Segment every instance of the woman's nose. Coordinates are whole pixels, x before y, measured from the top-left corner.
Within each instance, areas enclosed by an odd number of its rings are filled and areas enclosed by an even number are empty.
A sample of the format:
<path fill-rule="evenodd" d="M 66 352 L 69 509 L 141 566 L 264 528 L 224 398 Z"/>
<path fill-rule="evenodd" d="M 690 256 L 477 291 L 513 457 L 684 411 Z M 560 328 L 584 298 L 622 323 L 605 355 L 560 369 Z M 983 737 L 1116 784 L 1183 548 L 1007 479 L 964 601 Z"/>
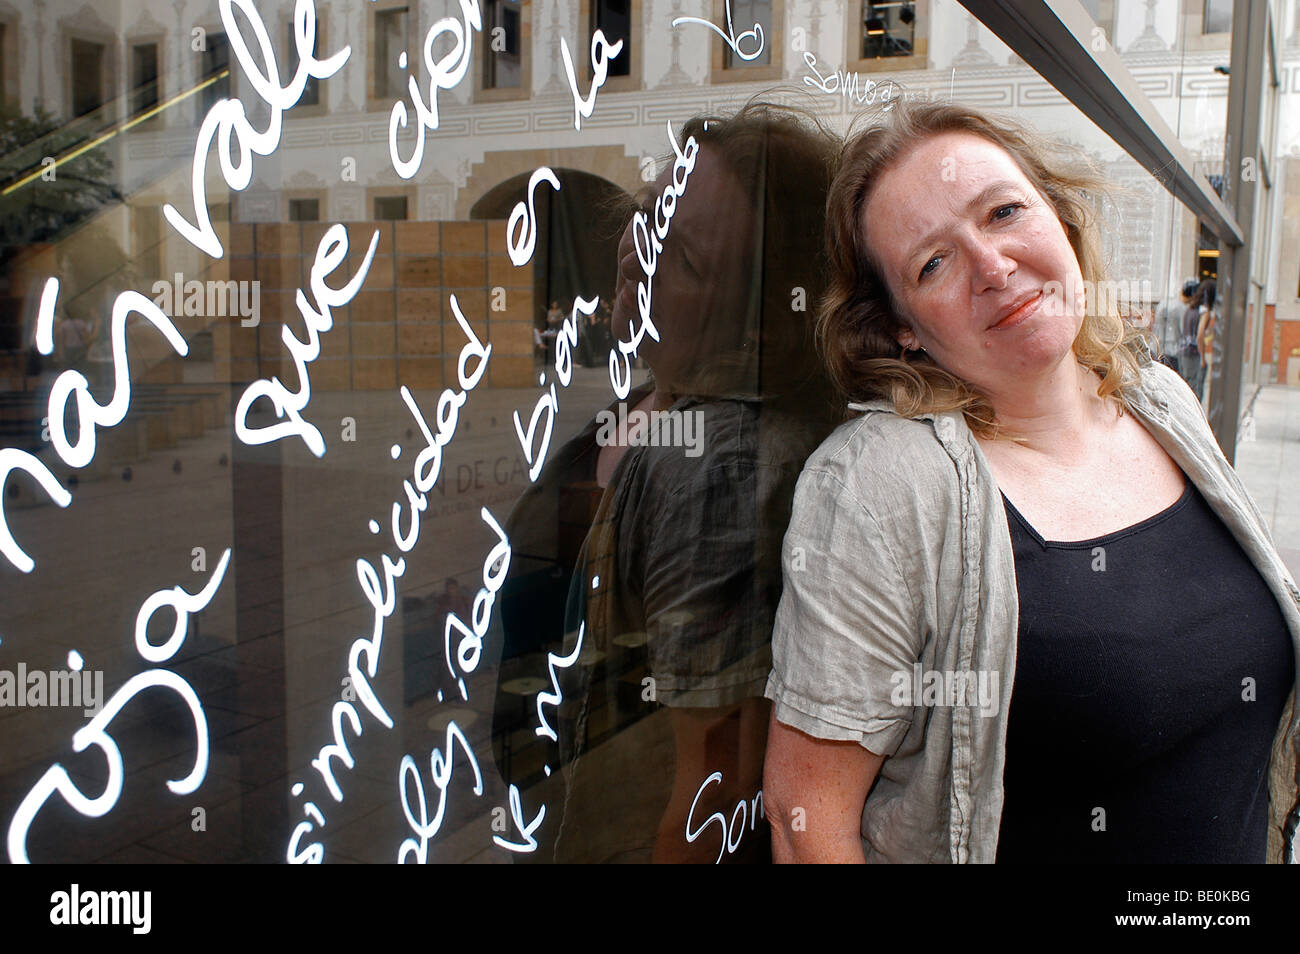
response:
<path fill-rule="evenodd" d="M 1009 251 L 999 239 L 978 234 L 971 237 L 969 251 L 972 261 L 972 280 L 975 285 L 975 291 L 998 290 L 1006 287 L 1010 277 L 1017 269 L 1017 261 L 1009 255 Z"/>

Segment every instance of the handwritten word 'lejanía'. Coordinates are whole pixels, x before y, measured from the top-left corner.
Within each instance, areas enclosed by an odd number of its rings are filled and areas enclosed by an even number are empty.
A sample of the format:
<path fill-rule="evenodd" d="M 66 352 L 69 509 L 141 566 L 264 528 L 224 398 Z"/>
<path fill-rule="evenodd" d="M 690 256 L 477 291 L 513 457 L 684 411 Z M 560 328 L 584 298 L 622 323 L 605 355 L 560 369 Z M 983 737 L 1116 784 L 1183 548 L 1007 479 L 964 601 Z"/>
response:
<path fill-rule="evenodd" d="M 79 754 L 93 745 L 100 747 L 106 760 L 107 778 L 103 793 L 90 797 L 78 788 L 60 762 L 56 763 L 45 772 L 21 802 L 8 828 L 7 844 L 11 863 L 29 863 L 27 844 L 29 829 L 50 797 L 57 792 L 70 807 L 85 817 L 96 818 L 108 814 L 115 806 L 123 790 L 124 762 L 117 742 L 107 730 L 124 707 L 138 694 L 154 687 L 173 690 L 189 710 L 196 734 L 194 766 L 185 777 L 165 782 L 170 792 L 185 796 L 197 790 L 205 778 L 209 760 L 209 741 L 207 720 L 199 698 L 190 683 L 176 672 L 162 668 L 149 668 L 126 681 L 91 721 L 73 735 L 72 750 Z M 207 584 L 197 594 L 190 594 L 178 585 L 152 593 L 141 606 L 135 622 L 135 645 L 140 656 L 149 663 L 165 663 L 178 653 L 190 628 L 190 616 L 203 610 L 215 595 L 231 562 L 231 550 L 226 549 Z M 161 645 L 151 642 L 147 634 L 153 614 L 167 607 L 177 616 L 171 634 Z"/>
<path fill-rule="evenodd" d="M 392 503 L 390 533 L 399 554 L 409 553 L 417 544 L 421 528 L 421 515 L 427 508 L 427 496 L 440 478 L 444 451 L 456 433 L 460 412 L 469 394 L 482 380 L 493 348 L 482 344 L 461 312 L 456 296 L 450 295 L 451 310 L 467 341 L 460 351 L 457 371 L 460 390 L 444 388 L 439 396 L 436 413 L 436 433 L 430 427 L 409 389 L 403 386 L 398 390 L 426 443 L 414 460 L 411 477 L 401 483 L 408 507 L 403 530 L 403 508 L 400 500 Z M 347 672 L 358 702 L 385 728 L 393 729 L 394 721 L 378 698 L 371 681 L 376 677 L 386 621 L 396 609 L 396 580 L 406 573 L 406 561 L 400 554 L 395 560 L 387 552 L 380 557 L 384 581 L 369 560 L 356 560 L 358 582 L 373 611 L 372 634 L 356 638 L 349 649 Z M 345 719 L 356 738 L 363 734 L 362 719 L 354 702 L 346 700 L 335 703 L 332 710 L 333 741 L 321 747 L 311 763 L 336 803 L 345 799 L 333 768 L 335 759 L 350 771 L 355 763 L 344 733 Z M 299 823 L 291 834 L 286 857 L 290 863 L 321 863 L 325 848 L 319 840 L 302 847 L 302 839 L 327 823 L 317 804 L 309 800 L 302 807 L 307 820 Z M 304 782 L 298 781 L 290 788 L 295 798 L 305 792 Z M 369 530 L 377 535 L 381 528 L 378 520 L 370 520 Z M 394 458 L 400 456 L 401 446 L 393 445 Z"/>
<path fill-rule="evenodd" d="M 695 17 L 678 17 L 673 19 L 671 25 L 675 27 L 682 23 L 695 23 L 706 27 L 719 35 L 732 51 L 741 59 L 747 62 L 754 60 L 762 54 L 764 47 L 764 32 L 761 25 L 755 22 L 752 29 L 737 35 L 734 28 L 731 0 L 726 0 L 725 7 L 727 27 L 725 32 L 710 21 Z M 754 48 L 747 52 L 741 49 L 741 41 L 749 39 L 754 40 Z"/>

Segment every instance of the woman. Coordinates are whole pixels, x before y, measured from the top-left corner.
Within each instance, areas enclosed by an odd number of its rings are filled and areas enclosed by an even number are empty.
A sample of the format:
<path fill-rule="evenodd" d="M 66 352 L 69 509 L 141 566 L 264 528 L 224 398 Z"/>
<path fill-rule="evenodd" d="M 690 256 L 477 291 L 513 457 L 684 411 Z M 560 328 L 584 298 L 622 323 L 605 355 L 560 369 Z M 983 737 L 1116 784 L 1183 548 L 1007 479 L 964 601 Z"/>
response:
<path fill-rule="evenodd" d="M 833 375 L 861 415 L 841 427 L 810 457 L 799 483 L 783 553 L 785 588 L 773 632 L 772 720 L 763 788 L 778 860 L 899 861 L 1263 861 L 1290 857 L 1296 800 L 1296 727 L 1291 699 L 1300 634 L 1300 594 L 1282 566 L 1262 519 L 1209 433 L 1195 398 L 1174 372 L 1152 360 L 1116 315 L 1096 312 L 1085 290 L 1103 278 L 1088 192 L 1097 180 L 1065 172 L 1023 132 L 960 106 L 900 102 L 884 123 L 849 140 L 828 203 L 828 241 L 833 273 L 819 328 Z"/>
<path fill-rule="evenodd" d="M 1195 302 L 1197 306 L 1198 316 L 1196 336 L 1196 345 L 1201 365 L 1201 379 L 1203 383 L 1202 407 L 1208 412 L 1210 403 L 1214 370 L 1214 344 L 1216 336 L 1217 312 L 1215 308 L 1216 294 L 1216 283 L 1207 279 L 1199 286 Z"/>

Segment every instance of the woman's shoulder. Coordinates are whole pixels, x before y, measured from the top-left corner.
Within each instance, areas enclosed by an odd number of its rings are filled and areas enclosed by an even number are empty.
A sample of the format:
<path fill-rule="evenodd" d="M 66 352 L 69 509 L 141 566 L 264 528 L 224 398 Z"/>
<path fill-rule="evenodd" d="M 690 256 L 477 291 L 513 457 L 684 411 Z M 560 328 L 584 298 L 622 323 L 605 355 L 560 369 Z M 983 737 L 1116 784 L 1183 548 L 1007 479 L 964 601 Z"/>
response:
<path fill-rule="evenodd" d="M 804 483 L 816 476 L 819 484 L 835 483 L 867 508 L 879 512 L 888 512 L 904 501 L 914 501 L 920 496 L 940 497 L 957 491 L 957 476 L 952 457 L 945 449 L 939 437 L 939 428 L 947 426 L 949 435 L 958 432 L 947 414 L 936 419 L 904 417 L 880 405 L 866 405 L 867 409 L 837 427 L 809 457 L 804 467 Z"/>

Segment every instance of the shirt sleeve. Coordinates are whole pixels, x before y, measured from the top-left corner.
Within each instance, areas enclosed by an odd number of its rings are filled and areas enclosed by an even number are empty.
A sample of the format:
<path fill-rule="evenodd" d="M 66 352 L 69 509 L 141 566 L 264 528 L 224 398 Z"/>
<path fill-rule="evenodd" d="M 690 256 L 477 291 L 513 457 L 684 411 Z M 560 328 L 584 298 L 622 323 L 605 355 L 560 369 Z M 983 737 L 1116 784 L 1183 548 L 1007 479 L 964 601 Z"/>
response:
<path fill-rule="evenodd" d="M 914 717 L 910 698 L 914 664 L 920 659 L 924 641 L 918 608 L 890 541 L 876 517 L 833 473 L 807 469 L 798 482 L 790 525 L 782 549 L 784 588 L 773 630 L 773 667 L 765 694 L 774 701 L 777 720 L 818 738 L 856 741 L 876 755 L 893 755 L 904 738 Z"/>

